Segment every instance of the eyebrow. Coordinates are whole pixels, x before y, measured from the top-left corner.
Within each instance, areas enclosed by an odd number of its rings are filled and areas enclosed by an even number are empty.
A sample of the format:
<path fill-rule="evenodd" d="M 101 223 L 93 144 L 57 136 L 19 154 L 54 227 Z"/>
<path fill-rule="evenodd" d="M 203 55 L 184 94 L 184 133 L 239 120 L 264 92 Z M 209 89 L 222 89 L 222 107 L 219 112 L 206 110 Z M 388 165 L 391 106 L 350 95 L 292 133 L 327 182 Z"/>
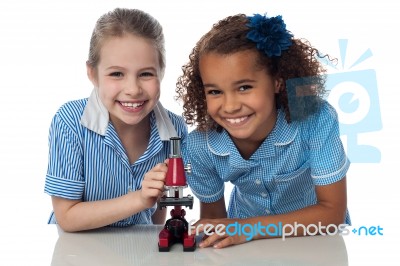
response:
<path fill-rule="evenodd" d="M 122 70 L 126 69 L 126 68 L 119 66 L 111 66 L 109 67 L 108 67 L 104 70 L 117 69 L 122 69 Z M 140 71 L 152 70 L 156 72 L 157 70 L 157 68 L 153 67 L 143 67 L 145 68 L 141 68 Z"/>
<path fill-rule="evenodd" d="M 241 84 L 248 83 L 252 83 L 256 82 L 256 80 L 250 79 L 244 79 L 240 80 L 233 82 L 233 85 L 237 85 L 236 86 Z M 210 83 L 205 83 L 207 84 L 203 84 L 204 89 L 205 88 L 210 87 L 218 87 L 214 84 Z"/>
<path fill-rule="evenodd" d="M 216 85 L 214 84 L 203 84 L 203 88 L 216 87 Z"/>
<path fill-rule="evenodd" d="M 125 69 L 125 68 L 118 66 L 111 66 L 106 68 L 105 69 L 105 70 L 118 69 Z"/>
<path fill-rule="evenodd" d="M 252 83 L 256 82 L 255 80 L 251 79 L 244 79 L 236 81 L 232 84 L 237 85 L 245 83 Z"/>

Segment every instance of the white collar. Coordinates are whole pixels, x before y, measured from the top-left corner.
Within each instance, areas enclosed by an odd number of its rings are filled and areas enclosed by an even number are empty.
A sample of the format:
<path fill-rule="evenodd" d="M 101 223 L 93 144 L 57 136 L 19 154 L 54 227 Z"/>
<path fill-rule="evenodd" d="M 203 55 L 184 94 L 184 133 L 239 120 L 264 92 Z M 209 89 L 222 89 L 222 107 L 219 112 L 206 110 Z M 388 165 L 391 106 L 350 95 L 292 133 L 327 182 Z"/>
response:
<path fill-rule="evenodd" d="M 93 89 L 83 113 L 81 120 L 81 124 L 87 128 L 99 134 L 104 136 L 106 132 L 108 126 L 109 120 L 109 115 L 108 111 L 101 101 L 98 95 L 97 89 Z M 176 137 L 177 133 L 169 117 L 167 112 L 160 102 L 158 101 L 153 110 L 155 114 L 156 122 L 157 127 L 160 139 L 163 141 L 167 141 L 172 137 Z"/>

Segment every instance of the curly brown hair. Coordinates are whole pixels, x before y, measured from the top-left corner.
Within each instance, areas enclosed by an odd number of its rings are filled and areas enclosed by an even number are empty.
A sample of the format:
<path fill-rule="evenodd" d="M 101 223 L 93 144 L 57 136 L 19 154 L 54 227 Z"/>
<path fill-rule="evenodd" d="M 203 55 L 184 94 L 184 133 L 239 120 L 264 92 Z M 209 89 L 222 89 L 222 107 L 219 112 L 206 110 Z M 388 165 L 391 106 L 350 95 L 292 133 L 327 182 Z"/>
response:
<path fill-rule="evenodd" d="M 201 38 L 193 49 L 189 57 L 189 62 L 182 67 L 183 74 L 178 78 L 176 90 L 177 94 L 176 99 L 183 101 L 183 115 L 188 125 L 196 125 L 198 130 L 204 131 L 210 129 L 220 129 L 220 127 L 207 113 L 207 104 L 201 76 L 199 69 L 199 63 L 201 56 L 211 52 L 226 55 L 247 50 L 256 50 L 259 56 L 256 64 L 267 71 L 272 77 L 281 79 L 285 81 L 292 80 L 300 80 L 294 85 L 298 95 L 298 88 L 303 88 L 303 97 L 296 97 L 296 104 L 290 104 L 292 110 L 289 109 L 287 82 L 283 83 L 276 97 L 277 108 L 283 108 L 288 122 L 295 120 L 302 120 L 319 108 L 322 97 L 325 93 L 325 75 L 326 71 L 322 66 L 318 58 L 326 58 L 330 60 L 329 56 L 320 54 L 318 50 L 312 47 L 309 42 L 303 39 L 292 38 L 292 44 L 289 49 L 282 51 L 281 56 L 271 58 L 256 48 L 256 44 L 247 38 L 246 36 L 250 29 L 247 25 L 249 21 L 247 16 L 243 14 L 239 14 L 234 16 L 230 16 L 220 21 L 213 25 L 212 29 Z M 311 77 L 312 83 L 305 87 L 301 78 L 308 78 Z M 307 98 L 306 102 L 303 98 Z"/>

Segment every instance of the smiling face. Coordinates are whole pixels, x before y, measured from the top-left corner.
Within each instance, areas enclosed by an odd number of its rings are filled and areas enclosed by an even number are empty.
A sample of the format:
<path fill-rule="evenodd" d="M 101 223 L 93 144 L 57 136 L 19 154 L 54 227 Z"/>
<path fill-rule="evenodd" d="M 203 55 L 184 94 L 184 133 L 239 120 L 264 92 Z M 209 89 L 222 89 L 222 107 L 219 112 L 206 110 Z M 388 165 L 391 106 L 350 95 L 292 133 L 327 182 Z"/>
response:
<path fill-rule="evenodd" d="M 154 47 L 148 40 L 128 33 L 121 37 L 111 37 L 105 40 L 100 51 L 100 60 L 96 68 L 88 67 L 88 75 L 93 84 L 98 90 L 100 98 L 102 102 L 108 110 L 111 120 L 115 126 L 139 126 L 152 110 L 158 101 L 160 96 L 160 70 L 157 50 Z"/>
<path fill-rule="evenodd" d="M 274 126 L 276 121 L 277 113 L 275 103 L 275 95 L 279 90 L 279 81 L 275 80 L 256 64 L 258 54 L 252 50 L 247 50 L 227 55 L 223 55 L 211 52 L 204 55 L 200 58 L 200 72 L 205 91 L 207 106 L 207 111 L 211 118 L 221 126 L 226 129 L 234 141 L 248 141 L 260 143 L 266 138 Z"/>

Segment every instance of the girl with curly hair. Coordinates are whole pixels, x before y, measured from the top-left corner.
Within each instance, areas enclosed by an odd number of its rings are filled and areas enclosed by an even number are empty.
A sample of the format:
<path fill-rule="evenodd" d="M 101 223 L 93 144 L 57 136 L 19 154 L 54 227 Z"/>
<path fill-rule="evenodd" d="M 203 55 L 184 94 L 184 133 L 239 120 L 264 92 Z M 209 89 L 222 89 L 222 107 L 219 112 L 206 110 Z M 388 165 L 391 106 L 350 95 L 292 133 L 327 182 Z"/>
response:
<path fill-rule="evenodd" d="M 203 240 L 199 247 L 213 246 L 220 248 L 254 239 L 293 235 L 335 234 L 350 223 L 346 197 L 346 174 L 350 165 L 339 136 L 338 117 L 333 107 L 323 100 L 325 78 L 320 59 L 331 59 L 322 55 L 305 40 L 295 38 L 287 29 L 281 16 L 271 17 L 258 14 L 248 17 L 242 13 L 219 21 L 197 43 L 189 57 L 190 61 L 183 68 L 183 74 L 177 81 L 177 98 L 183 101 L 184 115 L 187 124 L 197 126 L 190 134 L 185 145 L 184 156 L 192 165 L 192 174 L 187 177 L 188 184 L 200 201 L 200 220 L 195 224 L 197 232 L 202 232 L 205 224 L 226 226 L 223 234 L 216 232 Z M 224 199 L 224 181 L 234 184 L 227 211 Z M 232 233 L 232 225 L 244 231 Z M 252 230 L 256 224 L 259 231 Z"/>

